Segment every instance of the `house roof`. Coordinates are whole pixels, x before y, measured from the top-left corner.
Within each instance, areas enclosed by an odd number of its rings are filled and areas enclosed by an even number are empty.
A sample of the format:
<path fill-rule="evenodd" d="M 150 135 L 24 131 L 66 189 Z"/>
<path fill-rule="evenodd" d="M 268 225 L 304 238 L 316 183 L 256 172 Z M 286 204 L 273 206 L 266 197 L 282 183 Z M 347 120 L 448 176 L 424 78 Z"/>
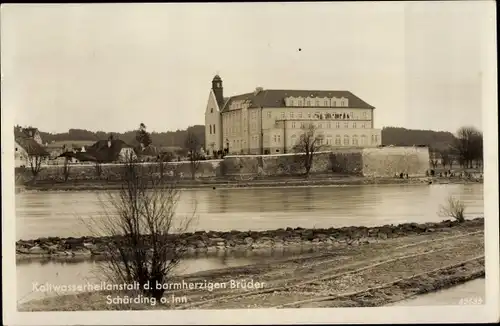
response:
<path fill-rule="evenodd" d="M 50 154 L 46 151 L 44 147 L 37 143 L 34 139 L 25 137 L 18 137 L 14 140 L 27 152 L 28 155 L 37 156 L 49 156 Z"/>
<path fill-rule="evenodd" d="M 118 160 L 120 152 L 124 148 L 133 148 L 129 145 L 123 141 L 118 139 L 114 139 L 109 142 L 111 142 L 111 146 L 108 146 L 108 140 L 100 140 L 93 144 L 93 145 L 86 148 L 86 155 L 90 155 L 90 156 L 95 158 L 95 161 L 102 162 L 112 162 Z"/>
<path fill-rule="evenodd" d="M 94 162 L 98 160 L 92 155 L 86 152 L 75 152 L 67 151 L 58 156 L 59 157 L 75 158 L 83 162 L 88 161 L 92 161 Z"/>
<path fill-rule="evenodd" d="M 160 155 L 160 152 L 158 148 L 154 146 L 150 145 L 148 147 L 142 148 L 137 151 L 137 155 L 142 156 L 156 156 Z"/>
<path fill-rule="evenodd" d="M 249 108 L 257 108 L 261 107 L 270 108 L 274 108 L 285 107 L 285 97 L 317 97 L 321 98 L 328 97 L 334 97 L 339 98 L 343 97 L 348 99 L 348 104 L 347 108 L 366 108 L 373 109 L 374 107 L 364 101 L 349 91 L 335 91 L 313 90 L 262 90 L 256 94 L 255 92 L 238 95 L 230 97 L 225 103 L 221 112 L 227 112 L 232 102 L 242 100 L 249 100 L 251 103 Z"/>

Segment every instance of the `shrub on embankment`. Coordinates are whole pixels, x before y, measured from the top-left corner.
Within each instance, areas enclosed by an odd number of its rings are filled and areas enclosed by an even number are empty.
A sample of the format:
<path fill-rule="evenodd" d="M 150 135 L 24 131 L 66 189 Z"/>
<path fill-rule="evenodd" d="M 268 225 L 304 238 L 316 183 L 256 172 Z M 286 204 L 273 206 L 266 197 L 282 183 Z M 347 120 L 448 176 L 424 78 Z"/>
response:
<path fill-rule="evenodd" d="M 442 231 L 454 227 L 476 227 L 484 225 L 484 218 L 477 218 L 461 222 L 448 220 L 436 223 L 432 222 L 420 224 L 416 223 L 407 223 L 396 225 L 387 225 L 375 227 L 359 227 L 355 226 L 339 228 L 305 229 L 300 227 L 262 231 L 199 231 L 192 233 L 175 234 L 169 235 L 171 241 L 182 241 L 190 251 L 199 252 L 210 250 L 243 250 L 314 244 L 319 245 L 323 244 L 330 245 L 350 244 L 355 245 L 411 235 Z M 16 244 L 17 253 L 22 255 L 37 256 L 42 255 L 47 256 L 103 255 L 103 243 L 111 240 L 120 241 L 120 237 L 108 238 L 110 237 L 92 237 L 68 238 L 50 237 L 33 240 L 19 240 Z"/>
<path fill-rule="evenodd" d="M 352 175 L 358 175 L 372 177 L 394 177 L 395 175 L 406 174 L 411 177 L 423 177 L 429 169 L 429 153 L 427 147 L 385 147 L 381 148 L 347 148 L 318 153 L 314 155 L 311 174 Z M 290 176 L 303 174 L 305 170 L 299 158 L 300 154 L 284 154 L 282 155 L 253 155 L 227 156 L 220 160 L 214 160 L 200 161 L 196 173 L 196 178 L 212 179 L 216 178 L 229 179 L 242 176 L 254 177 L 263 176 Z M 76 182 L 85 181 L 116 181 L 120 180 L 122 164 L 102 164 L 97 167 L 93 164 L 71 164 L 69 170 L 68 178 L 65 180 L 63 165 L 51 165 L 43 167 L 37 177 L 37 181 L 52 183 Z M 161 164 L 155 163 L 147 163 L 155 166 L 155 171 L 159 171 L 163 174 L 187 179 L 191 178 L 191 169 L 190 162 L 170 162 Z M 16 178 L 20 184 L 30 182 L 33 178 L 29 168 L 16 168 Z"/>

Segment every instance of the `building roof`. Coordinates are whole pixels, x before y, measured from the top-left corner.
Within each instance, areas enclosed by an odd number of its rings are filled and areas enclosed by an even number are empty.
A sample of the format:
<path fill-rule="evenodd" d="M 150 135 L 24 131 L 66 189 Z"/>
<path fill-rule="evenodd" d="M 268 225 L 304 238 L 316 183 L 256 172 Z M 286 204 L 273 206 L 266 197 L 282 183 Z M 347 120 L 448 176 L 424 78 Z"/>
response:
<path fill-rule="evenodd" d="M 137 150 L 137 155 L 142 156 L 156 156 L 160 155 L 160 152 L 158 148 L 154 146 L 150 145 L 144 148 L 141 148 Z"/>
<path fill-rule="evenodd" d="M 228 112 L 230 106 L 233 101 L 247 100 L 251 101 L 250 108 L 257 108 L 261 107 L 266 108 L 274 108 L 285 107 L 285 98 L 290 97 L 317 97 L 321 98 L 328 97 L 334 97 L 339 98 L 343 97 L 348 99 L 348 104 L 347 108 L 362 108 L 373 109 L 374 107 L 359 98 L 349 91 L 333 91 L 311 90 L 262 90 L 259 92 L 255 92 L 238 95 L 230 97 L 224 104 L 222 112 Z"/>
<path fill-rule="evenodd" d="M 32 138 L 24 137 L 16 137 L 15 141 L 26 151 L 28 155 L 33 156 L 47 156 L 51 155 L 45 150 L 45 148 L 38 143 Z"/>
<path fill-rule="evenodd" d="M 93 144 L 93 145 L 86 148 L 86 153 L 91 156 L 95 157 L 96 161 L 101 162 L 109 162 L 118 161 L 120 152 L 124 148 L 133 148 L 127 144 L 123 141 L 119 139 L 109 140 L 112 143 L 108 147 L 108 140 L 104 140 L 100 140 Z"/>

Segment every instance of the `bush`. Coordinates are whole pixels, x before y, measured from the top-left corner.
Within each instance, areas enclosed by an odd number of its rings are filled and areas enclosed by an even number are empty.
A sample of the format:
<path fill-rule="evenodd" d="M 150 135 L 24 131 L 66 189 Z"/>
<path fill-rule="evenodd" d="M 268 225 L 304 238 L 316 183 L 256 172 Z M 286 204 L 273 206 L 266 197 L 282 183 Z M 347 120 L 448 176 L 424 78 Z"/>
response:
<path fill-rule="evenodd" d="M 465 212 L 465 205 L 461 200 L 457 199 L 452 196 L 448 197 L 447 202 L 445 205 L 441 205 L 440 208 L 439 215 L 442 217 L 451 217 L 461 223 L 465 221 L 464 210 Z"/>

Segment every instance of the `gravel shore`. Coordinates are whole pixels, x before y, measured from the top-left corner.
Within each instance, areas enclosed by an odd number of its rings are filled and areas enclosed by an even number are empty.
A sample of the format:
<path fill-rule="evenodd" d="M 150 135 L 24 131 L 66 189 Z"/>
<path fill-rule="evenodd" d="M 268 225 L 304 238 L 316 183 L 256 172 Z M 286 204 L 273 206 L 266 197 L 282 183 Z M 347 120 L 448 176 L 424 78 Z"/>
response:
<path fill-rule="evenodd" d="M 436 232 L 410 233 L 396 237 L 388 237 L 372 243 L 343 244 L 335 246 L 327 246 L 314 252 L 271 262 L 202 272 L 173 278 L 171 282 L 227 284 L 208 292 L 207 288 L 186 290 L 181 288 L 167 291 L 166 297 L 184 298 L 184 301 L 174 304 L 110 303 L 109 298 L 116 297 L 134 296 L 130 291 L 126 293 L 103 291 L 64 295 L 23 303 L 17 308 L 21 311 L 125 310 L 138 309 L 206 309 L 312 307 L 362 307 L 387 305 L 416 295 L 438 290 L 484 276 L 484 222 L 472 220 L 462 224 L 443 228 Z M 238 281 L 241 286 L 234 286 Z"/>

